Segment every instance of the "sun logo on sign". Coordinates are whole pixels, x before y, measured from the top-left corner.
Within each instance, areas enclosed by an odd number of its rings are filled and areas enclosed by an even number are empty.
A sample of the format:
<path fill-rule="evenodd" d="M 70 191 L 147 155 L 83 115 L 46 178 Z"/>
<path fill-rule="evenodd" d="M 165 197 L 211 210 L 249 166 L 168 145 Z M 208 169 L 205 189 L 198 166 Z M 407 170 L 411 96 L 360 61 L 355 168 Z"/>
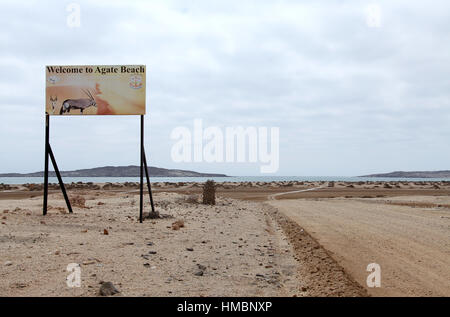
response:
<path fill-rule="evenodd" d="M 142 80 L 142 76 L 138 75 L 134 75 L 130 77 L 130 81 L 129 84 L 131 88 L 136 89 L 140 89 L 143 85 Z"/>

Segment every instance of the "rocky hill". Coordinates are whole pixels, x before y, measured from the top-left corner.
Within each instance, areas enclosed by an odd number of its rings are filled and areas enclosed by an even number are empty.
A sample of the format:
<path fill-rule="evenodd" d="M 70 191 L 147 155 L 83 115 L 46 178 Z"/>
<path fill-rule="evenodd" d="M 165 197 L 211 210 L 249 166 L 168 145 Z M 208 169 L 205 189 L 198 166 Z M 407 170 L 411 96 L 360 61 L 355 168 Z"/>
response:
<path fill-rule="evenodd" d="M 379 177 L 412 178 L 450 178 L 450 170 L 446 170 L 442 171 L 412 171 L 408 172 L 404 171 L 397 171 L 389 173 L 375 174 L 361 176 L 364 177 Z"/>
<path fill-rule="evenodd" d="M 140 167 L 131 165 L 129 166 L 109 166 L 87 169 L 83 169 L 71 171 L 61 171 L 61 175 L 65 177 L 140 177 Z M 222 174 L 200 173 L 198 172 L 185 170 L 167 169 L 155 167 L 149 167 L 149 173 L 151 177 L 225 177 L 228 175 Z M 45 172 L 41 171 L 42 172 L 26 173 L 23 174 L 19 173 L 10 173 L 0 174 L 0 177 L 43 177 Z M 55 172 L 50 171 L 48 176 L 52 177 L 56 176 Z"/>

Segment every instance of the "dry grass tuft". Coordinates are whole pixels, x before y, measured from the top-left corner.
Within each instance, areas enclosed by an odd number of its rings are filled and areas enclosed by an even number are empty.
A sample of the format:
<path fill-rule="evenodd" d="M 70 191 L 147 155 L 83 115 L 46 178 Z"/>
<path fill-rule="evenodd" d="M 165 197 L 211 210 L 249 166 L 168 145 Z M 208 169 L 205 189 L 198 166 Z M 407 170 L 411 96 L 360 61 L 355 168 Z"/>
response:
<path fill-rule="evenodd" d="M 184 202 L 192 204 L 196 204 L 199 203 L 198 198 L 198 196 L 196 195 L 190 195 L 186 197 L 185 196 Z"/>
<path fill-rule="evenodd" d="M 87 208 L 86 203 L 85 205 L 86 201 L 85 198 L 79 195 L 77 195 L 72 197 L 71 198 L 71 204 L 76 207 L 83 208 Z"/>

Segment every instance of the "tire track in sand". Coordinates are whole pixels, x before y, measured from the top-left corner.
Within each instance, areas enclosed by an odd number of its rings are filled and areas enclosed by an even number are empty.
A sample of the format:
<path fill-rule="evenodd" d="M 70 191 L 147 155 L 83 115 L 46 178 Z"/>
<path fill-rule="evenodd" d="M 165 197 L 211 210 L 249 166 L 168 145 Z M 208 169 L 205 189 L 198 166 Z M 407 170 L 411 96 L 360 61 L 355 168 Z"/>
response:
<path fill-rule="evenodd" d="M 276 200 L 275 196 L 276 197 L 283 195 L 287 195 L 288 194 L 304 192 L 317 190 L 325 187 L 324 186 L 318 187 L 306 189 L 293 191 L 277 193 L 276 194 L 268 195 L 268 200 Z"/>

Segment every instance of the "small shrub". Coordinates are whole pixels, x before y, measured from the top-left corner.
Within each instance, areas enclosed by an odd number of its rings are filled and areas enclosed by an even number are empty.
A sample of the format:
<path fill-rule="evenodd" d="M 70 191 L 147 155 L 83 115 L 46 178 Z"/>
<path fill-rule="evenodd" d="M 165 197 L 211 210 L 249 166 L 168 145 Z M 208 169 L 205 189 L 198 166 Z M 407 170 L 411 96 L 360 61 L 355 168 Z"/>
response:
<path fill-rule="evenodd" d="M 211 205 L 215 205 L 215 184 L 213 180 L 207 180 L 204 185 L 203 188 L 203 204 Z"/>

